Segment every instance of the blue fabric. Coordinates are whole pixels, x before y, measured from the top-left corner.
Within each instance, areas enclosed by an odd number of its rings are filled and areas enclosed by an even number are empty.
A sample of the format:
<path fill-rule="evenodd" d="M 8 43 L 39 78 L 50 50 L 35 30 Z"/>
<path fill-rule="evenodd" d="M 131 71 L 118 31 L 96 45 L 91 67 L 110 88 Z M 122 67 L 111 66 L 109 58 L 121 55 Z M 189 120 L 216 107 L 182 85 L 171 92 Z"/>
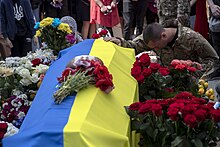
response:
<path fill-rule="evenodd" d="M 56 89 L 56 85 L 58 84 L 57 79 L 65 68 L 68 62 L 76 56 L 81 55 L 88 55 L 92 46 L 94 40 L 86 40 L 67 49 L 60 52 L 60 58 L 51 65 L 47 72 L 40 88 L 36 96 L 20 129 L 19 133 L 13 136 L 3 139 L 3 146 L 6 147 L 63 147 L 63 129 L 67 123 L 71 108 L 74 102 L 75 96 L 69 96 L 59 105 L 54 104 L 53 95 Z"/>

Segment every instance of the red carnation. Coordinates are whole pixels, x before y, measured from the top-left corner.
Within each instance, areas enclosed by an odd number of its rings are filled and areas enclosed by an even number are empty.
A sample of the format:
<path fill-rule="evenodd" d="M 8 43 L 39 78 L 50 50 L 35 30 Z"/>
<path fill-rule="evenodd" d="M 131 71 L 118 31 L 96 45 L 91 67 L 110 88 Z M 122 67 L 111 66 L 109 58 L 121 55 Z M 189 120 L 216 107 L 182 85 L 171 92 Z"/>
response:
<path fill-rule="evenodd" d="M 195 128 L 197 125 L 197 120 L 195 116 L 193 115 L 189 114 L 184 117 L 184 121 L 186 125 L 192 128 Z"/>
<path fill-rule="evenodd" d="M 148 77 L 152 74 L 152 70 L 149 68 L 144 68 L 143 71 L 143 76 Z"/>
<path fill-rule="evenodd" d="M 150 58 L 148 54 L 144 53 L 139 57 L 139 60 L 141 65 L 146 67 L 150 65 Z"/>
<path fill-rule="evenodd" d="M 139 110 L 139 109 L 143 104 L 140 102 L 136 102 L 134 103 L 129 106 L 129 110 Z"/>
<path fill-rule="evenodd" d="M 59 82 L 62 82 L 70 75 L 76 74 L 74 73 L 77 71 L 71 68 L 67 68 L 62 72 L 62 76 L 58 78 L 57 78 Z"/>
<path fill-rule="evenodd" d="M 175 69 L 182 71 L 182 70 L 186 69 L 186 65 L 182 64 L 179 64 L 175 66 Z"/>
<path fill-rule="evenodd" d="M 140 66 L 136 66 L 132 68 L 131 71 L 131 75 L 134 77 L 136 77 L 141 74 L 141 70 L 142 70 Z"/>
<path fill-rule="evenodd" d="M 110 91 L 108 90 L 112 89 L 111 90 L 115 87 L 114 86 L 111 79 L 106 79 L 108 78 L 104 79 L 101 79 L 96 82 L 95 86 L 100 88 L 101 90 L 109 93 Z"/>

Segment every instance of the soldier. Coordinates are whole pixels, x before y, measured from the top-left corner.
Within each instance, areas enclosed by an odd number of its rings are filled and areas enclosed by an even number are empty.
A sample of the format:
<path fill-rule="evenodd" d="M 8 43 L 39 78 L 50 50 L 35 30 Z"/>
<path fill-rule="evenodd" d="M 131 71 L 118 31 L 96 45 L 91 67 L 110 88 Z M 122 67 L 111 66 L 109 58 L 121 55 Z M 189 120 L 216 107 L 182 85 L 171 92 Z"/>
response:
<path fill-rule="evenodd" d="M 203 36 L 187 27 L 179 26 L 178 28 L 174 27 L 170 28 L 165 28 L 161 25 L 157 23 L 150 24 L 144 29 L 143 34 L 131 41 L 126 41 L 121 38 L 109 38 L 104 40 L 111 41 L 117 44 L 127 48 L 134 48 L 136 53 L 137 54 L 144 51 L 153 49 L 153 50 L 160 58 L 161 63 L 165 65 L 169 65 L 169 64 L 173 59 L 190 60 L 198 62 L 202 64 L 206 77 L 211 74 L 218 69 L 217 65 L 219 58 L 216 52 L 208 42 Z"/>
<path fill-rule="evenodd" d="M 157 6 L 159 19 L 159 23 L 163 25 L 164 27 L 177 26 L 178 22 L 178 21 L 184 26 L 190 27 L 190 20 L 189 22 L 190 14 L 190 0 L 157 0 Z"/>

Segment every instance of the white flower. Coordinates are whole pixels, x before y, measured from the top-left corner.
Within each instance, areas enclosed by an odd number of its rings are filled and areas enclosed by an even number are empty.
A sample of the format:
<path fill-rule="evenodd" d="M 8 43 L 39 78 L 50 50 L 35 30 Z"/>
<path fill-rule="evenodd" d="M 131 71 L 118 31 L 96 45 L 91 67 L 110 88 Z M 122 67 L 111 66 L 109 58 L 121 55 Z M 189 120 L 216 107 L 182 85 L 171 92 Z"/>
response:
<path fill-rule="evenodd" d="M 15 89 L 13 90 L 12 91 L 12 95 L 18 96 L 18 95 L 22 94 L 22 91 L 18 90 L 19 89 Z"/>
<path fill-rule="evenodd" d="M 24 66 L 25 68 L 30 69 L 31 69 L 32 65 L 31 61 L 29 60 L 28 59 Z"/>
<path fill-rule="evenodd" d="M 18 119 L 20 119 L 24 117 L 25 117 L 25 113 L 20 111 L 18 115 L 17 114 Z"/>
<path fill-rule="evenodd" d="M 4 139 L 6 137 L 12 136 L 18 133 L 19 129 L 14 126 L 13 124 L 9 123 L 7 123 L 8 126 L 7 131 L 4 135 Z"/>
<path fill-rule="evenodd" d="M 33 83 L 29 80 L 31 79 L 24 78 L 20 80 L 20 83 L 24 86 L 28 86 Z"/>
<path fill-rule="evenodd" d="M 30 77 L 30 71 L 28 69 L 24 68 L 22 69 L 17 73 L 23 78 L 27 78 Z"/>
<path fill-rule="evenodd" d="M 36 73 L 32 74 L 32 76 L 30 78 L 30 79 L 33 83 L 37 83 L 39 80 L 38 74 Z"/>
<path fill-rule="evenodd" d="M 39 74 L 46 73 L 47 69 L 48 71 L 49 66 L 41 64 L 40 65 L 36 67 L 36 71 L 37 70 Z"/>

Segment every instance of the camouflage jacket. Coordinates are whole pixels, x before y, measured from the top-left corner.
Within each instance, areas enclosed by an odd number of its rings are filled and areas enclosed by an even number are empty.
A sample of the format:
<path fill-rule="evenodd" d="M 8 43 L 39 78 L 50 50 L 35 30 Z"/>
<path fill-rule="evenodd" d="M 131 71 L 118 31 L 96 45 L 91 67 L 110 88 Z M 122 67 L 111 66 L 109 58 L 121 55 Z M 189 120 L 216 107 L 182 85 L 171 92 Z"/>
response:
<path fill-rule="evenodd" d="M 157 50 L 153 50 L 159 57 L 162 64 L 167 65 L 171 64 L 170 63 L 173 59 L 190 60 L 198 62 L 202 64 L 204 71 L 208 74 L 212 73 L 214 71 L 213 66 L 216 62 L 217 64 L 219 58 L 217 54 L 214 49 L 204 37 L 198 33 L 194 31 L 189 28 L 181 26 L 179 26 L 178 29 L 178 37 L 175 41 L 175 42 L 171 48 L 167 46 L 166 48 Z M 121 41 L 121 46 L 128 48 L 134 48 L 136 53 L 137 54 L 144 51 L 150 51 L 151 49 L 144 43 L 143 39 L 143 35 L 140 35 L 133 40 L 131 41 L 127 41 L 123 39 Z"/>
<path fill-rule="evenodd" d="M 172 26 L 177 26 L 177 17 L 185 14 L 186 18 L 182 25 L 185 26 L 189 26 L 190 24 L 189 18 L 190 16 L 190 0 L 157 0 L 157 7 L 160 24 L 161 24 L 165 27 Z"/>

